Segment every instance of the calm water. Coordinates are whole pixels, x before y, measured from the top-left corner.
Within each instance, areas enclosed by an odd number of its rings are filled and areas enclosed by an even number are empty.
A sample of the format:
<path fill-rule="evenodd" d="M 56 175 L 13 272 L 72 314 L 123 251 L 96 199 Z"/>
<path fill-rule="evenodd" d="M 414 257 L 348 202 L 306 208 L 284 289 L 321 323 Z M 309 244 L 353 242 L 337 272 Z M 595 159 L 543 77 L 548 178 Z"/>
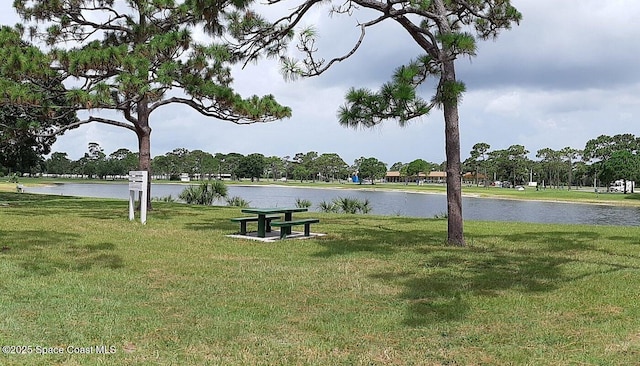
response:
<path fill-rule="evenodd" d="M 229 185 L 228 190 L 229 197 L 238 196 L 248 201 L 252 207 L 276 207 L 295 206 L 296 199 L 307 199 L 313 203 L 311 210 L 316 210 L 319 203 L 324 201 L 328 202 L 338 197 L 347 197 L 369 200 L 373 209 L 372 214 L 419 217 L 431 217 L 446 213 L 446 195 L 397 192 L 332 189 L 297 188 L 265 186 L 245 186 Z M 465 219 L 488 221 L 508 221 L 546 223 L 562 223 L 606 225 L 640 226 L 640 208 L 599 205 L 510 200 L 463 197 L 463 214 Z M 58 184 L 48 187 L 26 187 L 25 192 L 90 197 L 115 198 L 128 199 L 129 193 L 127 184 L 99 184 L 84 183 L 80 184 Z M 187 185 L 181 184 L 153 184 L 152 189 L 152 197 L 172 196 L 176 198 Z"/>

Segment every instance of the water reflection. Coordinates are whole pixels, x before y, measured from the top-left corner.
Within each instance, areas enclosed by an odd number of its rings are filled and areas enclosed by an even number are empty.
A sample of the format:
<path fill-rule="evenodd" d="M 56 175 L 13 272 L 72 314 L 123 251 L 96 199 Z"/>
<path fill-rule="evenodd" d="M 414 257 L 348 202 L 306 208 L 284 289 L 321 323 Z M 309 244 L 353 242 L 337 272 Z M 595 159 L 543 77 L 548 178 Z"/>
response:
<path fill-rule="evenodd" d="M 238 196 L 250 202 L 252 207 L 294 206 L 297 199 L 306 199 L 313 203 L 311 210 L 316 210 L 320 202 L 329 202 L 338 197 L 349 197 L 369 200 L 373 209 L 372 214 L 384 215 L 422 217 L 432 217 L 446 213 L 446 196 L 442 194 L 432 194 L 386 191 L 278 187 L 272 186 L 245 186 L 229 185 L 228 196 Z M 601 205 L 530 201 L 463 197 L 463 214 L 465 219 L 488 221 L 509 221 L 543 223 L 562 223 L 602 225 L 640 226 L 640 208 Z M 72 184 L 58 184 L 47 187 L 27 187 L 25 192 L 90 197 L 115 198 L 128 199 L 128 184 Z M 152 197 L 161 197 L 172 195 L 175 199 L 186 186 L 182 184 L 153 184 L 152 189 Z"/>

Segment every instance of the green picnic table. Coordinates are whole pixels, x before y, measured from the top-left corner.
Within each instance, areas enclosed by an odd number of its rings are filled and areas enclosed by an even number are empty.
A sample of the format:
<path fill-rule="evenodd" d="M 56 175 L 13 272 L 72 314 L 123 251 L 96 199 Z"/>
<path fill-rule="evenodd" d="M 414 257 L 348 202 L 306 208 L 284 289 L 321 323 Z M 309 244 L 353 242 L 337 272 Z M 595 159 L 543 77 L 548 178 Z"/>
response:
<path fill-rule="evenodd" d="M 242 213 L 253 214 L 258 216 L 258 227 L 257 236 L 264 238 L 266 231 L 266 221 L 268 215 L 279 214 L 284 214 L 284 221 L 292 221 L 292 214 L 295 212 L 305 212 L 309 210 L 307 208 L 295 207 L 279 207 L 275 208 L 246 208 L 241 210 Z M 287 227 L 282 227 L 281 230 L 285 230 L 285 234 L 291 234 L 291 227 L 289 226 Z"/>

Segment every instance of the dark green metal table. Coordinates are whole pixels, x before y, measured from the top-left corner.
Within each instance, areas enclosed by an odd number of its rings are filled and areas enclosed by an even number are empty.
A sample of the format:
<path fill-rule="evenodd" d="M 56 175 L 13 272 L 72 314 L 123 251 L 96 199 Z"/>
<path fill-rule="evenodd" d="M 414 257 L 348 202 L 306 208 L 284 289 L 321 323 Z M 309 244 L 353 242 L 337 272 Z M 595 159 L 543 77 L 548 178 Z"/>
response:
<path fill-rule="evenodd" d="M 246 208 L 241 210 L 242 213 L 253 214 L 258 215 L 258 228 L 257 237 L 265 237 L 266 231 L 266 216 L 268 215 L 281 213 L 285 214 L 284 221 L 292 221 L 292 214 L 295 212 L 305 212 L 309 210 L 307 208 L 295 207 L 278 207 L 274 208 Z M 287 234 L 291 234 L 291 227 L 287 227 L 280 230 L 287 230 Z"/>

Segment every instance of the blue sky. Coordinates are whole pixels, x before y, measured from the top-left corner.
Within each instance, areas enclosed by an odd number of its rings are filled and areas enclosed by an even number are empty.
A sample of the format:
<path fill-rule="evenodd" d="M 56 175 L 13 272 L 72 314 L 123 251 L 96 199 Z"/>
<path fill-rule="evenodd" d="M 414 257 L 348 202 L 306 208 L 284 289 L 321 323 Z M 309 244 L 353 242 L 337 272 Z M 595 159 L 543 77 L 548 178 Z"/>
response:
<path fill-rule="evenodd" d="M 640 98 L 640 3 L 635 0 L 512 0 L 524 17 L 520 25 L 502 33 L 496 41 L 480 41 L 476 58 L 457 60 L 458 78 L 468 86 L 460 108 L 461 147 L 463 160 L 476 142 L 486 142 L 494 149 L 503 149 L 515 144 L 524 145 L 534 158 L 536 150 L 544 148 L 560 149 L 567 146 L 582 149 L 588 140 L 603 134 L 631 133 L 639 136 Z M 293 115 L 290 119 L 260 125 L 238 126 L 228 122 L 205 118 L 185 107 L 165 107 L 152 114 L 152 156 L 161 155 L 176 148 L 199 149 L 211 152 L 292 156 L 299 152 L 337 153 L 350 165 L 355 158 L 373 156 L 390 165 L 397 161 L 408 162 L 418 158 L 438 163 L 444 160 L 444 124 L 441 110 L 436 110 L 400 129 L 393 121 L 369 130 L 344 129 L 337 124 L 336 111 L 343 104 L 346 91 L 352 86 L 376 89 L 388 80 L 394 68 L 422 53 L 401 29 L 390 22 L 369 31 L 363 45 L 355 55 L 317 78 L 286 82 L 279 73 L 278 65 L 270 61 L 235 69 L 233 87 L 243 95 L 274 94 L 279 102 L 292 107 Z M 53 151 L 67 152 L 72 160 L 82 157 L 89 142 L 97 142 L 109 153 L 124 147 L 137 152 L 137 140 L 132 132 L 124 129 L 91 123 L 67 133 L 53 145 Z M 355 20 L 365 21 L 368 14 L 356 12 L 354 17 L 328 17 L 328 7 L 316 12 L 307 22 L 315 26 L 320 37 L 318 47 L 326 58 L 341 55 L 359 35 Z M 0 13 L 0 23 L 14 25 L 18 20 L 8 1 L 5 12 Z M 426 100 L 432 96 L 432 87 L 426 84 L 420 91 Z"/>

